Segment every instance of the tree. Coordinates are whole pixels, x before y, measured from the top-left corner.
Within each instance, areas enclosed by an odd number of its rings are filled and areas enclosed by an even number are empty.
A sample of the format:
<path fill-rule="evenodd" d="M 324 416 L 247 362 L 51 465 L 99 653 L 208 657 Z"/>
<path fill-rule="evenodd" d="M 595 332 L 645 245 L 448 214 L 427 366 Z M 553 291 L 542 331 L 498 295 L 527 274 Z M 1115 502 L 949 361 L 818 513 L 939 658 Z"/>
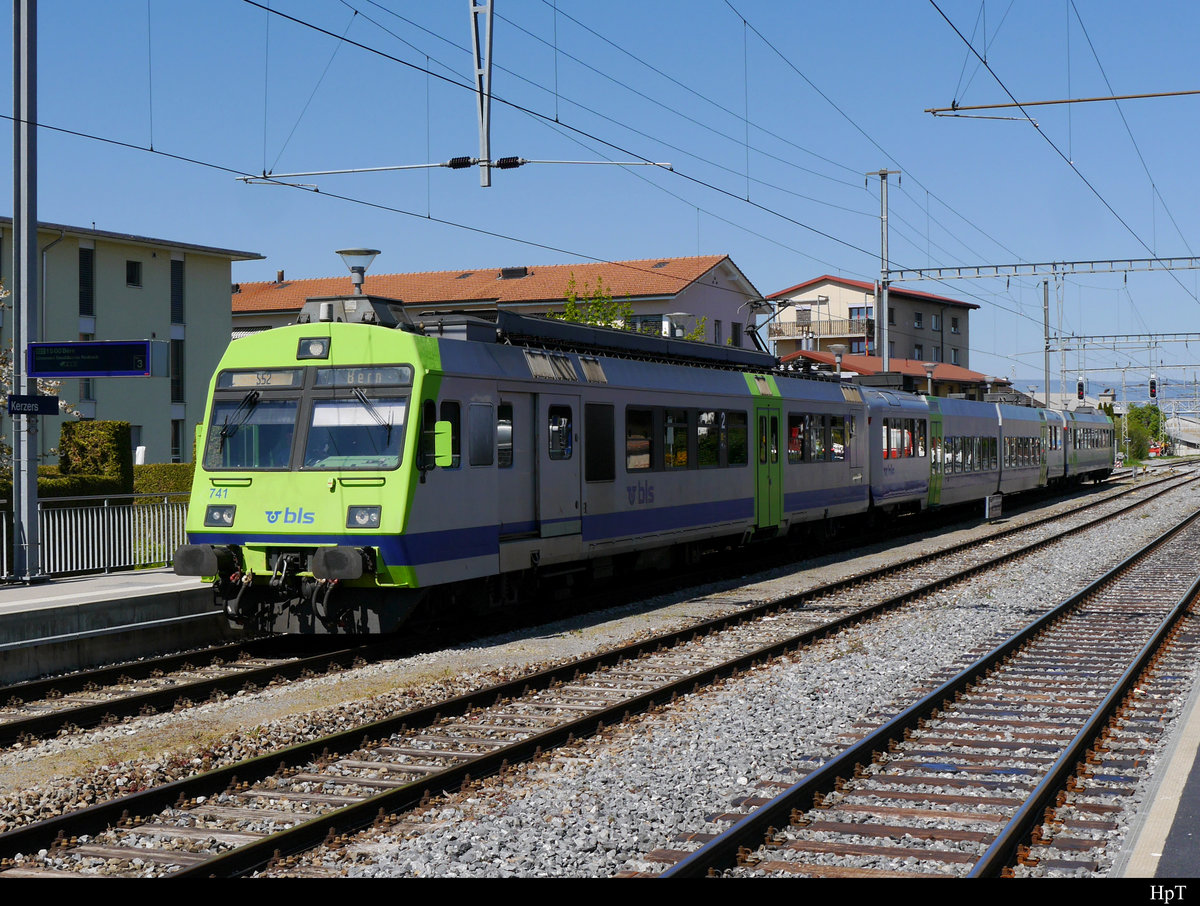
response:
<path fill-rule="evenodd" d="M 1143 405 L 1134 404 L 1129 406 L 1125 419 L 1125 431 L 1128 438 L 1126 452 L 1127 459 L 1142 460 L 1148 457 L 1150 443 L 1160 438 L 1165 438 L 1165 424 L 1163 412 L 1158 406 L 1149 404 Z"/>
<path fill-rule="evenodd" d="M 585 282 L 581 293 L 578 288 L 573 272 L 568 281 L 563 313 L 551 313 L 550 317 L 568 322 L 657 334 L 657 330 L 637 326 L 635 322 L 635 312 L 629 299 L 614 301 L 610 288 L 604 286 L 602 277 L 598 277 L 596 286 L 592 288 Z M 707 318 L 703 317 L 698 320 L 695 328 L 683 336 L 684 340 L 705 341 Z"/>

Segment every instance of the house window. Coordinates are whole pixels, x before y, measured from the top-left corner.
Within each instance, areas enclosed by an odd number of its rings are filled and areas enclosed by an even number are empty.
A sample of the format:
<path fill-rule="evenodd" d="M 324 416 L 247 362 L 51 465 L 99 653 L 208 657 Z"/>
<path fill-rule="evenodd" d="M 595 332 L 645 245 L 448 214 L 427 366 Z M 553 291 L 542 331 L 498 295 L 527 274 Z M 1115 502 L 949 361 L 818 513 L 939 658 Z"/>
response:
<path fill-rule="evenodd" d="M 933 346 L 931 349 L 931 361 L 936 362 L 942 362 L 941 346 Z"/>
<path fill-rule="evenodd" d="M 956 317 L 951 317 L 951 333 L 955 334 L 959 334 L 959 319 Z"/>
<path fill-rule="evenodd" d="M 184 420 L 171 420 L 171 462 L 178 463 L 183 461 L 182 456 L 184 429 Z"/>
<path fill-rule="evenodd" d="M 924 357 L 923 344 L 915 344 L 913 348 L 913 358 L 917 360 L 922 360 Z"/>
<path fill-rule="evenodd" d="M 848 311 L 850 319 L 855 320 L 869 319 L 873 317 L 873 307 L 869 306 L 850 306 Z"/>
<path fill-rule="evenodd" d="M 887 311 L 889 325 L 895 325 L 895 313 L 894 309 L 889 305 Z"/>
<path fill-rule="evenodd" d="M 95 392 L 94 379 L 88 378 L 79 380 L 79 397 L 81 401 L 95 401 Z M 80 341 L 85 342 L 90 342 L 95 340 L 95 335 L 90 333 L 80 333 L 78 336 Z"/>
<path fill-rule="evenodd" d="M 740 348 L 742 345 L 742 324 L 739 322 L 733 322 L 731 325 L 731 345 Z"/>
<path fill-rule="evenodd" d="M 184 324 L 184 262 L 180 260 L 171 260 L 170 285 L 171 324 Z"/>
<path fill-rule="evenodd" d="M 941 330 L 941 319 L 940 315 L 935 313 L 936 314 L 931 314 L 931 321 L 930 326 L 931 330 L 937 331 Z"/>
<path fill-rule="evenodd" d="M 955 347 L 951 347 L 951 364 L 958 365 L 959 363 L 959 349 Z"/>
<path fill-rule="evenodd" d="M 866 354 L 866 341 L 862 339 L 858 339 L 856 340 L 851 340 L 850 347 L 850 353 L 854 355 L 862 355 Z"/>
<path fill-rule="evenodd" d="M 722 334 L 722 322 L 719 320 L 715 320 L 714 324 L 713 343 L 717 345 L 721 345 L 723 341 Z"/>
<path fill-rule="evenodd" d="M 184 340 L 170 340 L 170 389 L 172 402 L 184 402 Z"/>
<path fill-rule="evenodd" d="M 895 341 L 888 341 L 888 352 L 889 358 L 895 358 Z"/>
<path fill-rule="evenodd" d="M 95 313 L 95 298 L 94 294 L 95 276 L 95 268 L 94 249 L 81 247 L 78 251 L 79 277 L 78 298 L 79 315 L 85 317 L 93 317 Z"/>
<path fill-rule="evenodd" d="M 914 323 L 913 325 L 915 329 L 923 329 L 924 326 L 923 321 L 923 312 L 914 312 Z"/>
<path fill-rule="evenodd" d="M 128 286 L 138 287 L 142 286 L 142 261 L 126 260 L 126 282 Z"/>

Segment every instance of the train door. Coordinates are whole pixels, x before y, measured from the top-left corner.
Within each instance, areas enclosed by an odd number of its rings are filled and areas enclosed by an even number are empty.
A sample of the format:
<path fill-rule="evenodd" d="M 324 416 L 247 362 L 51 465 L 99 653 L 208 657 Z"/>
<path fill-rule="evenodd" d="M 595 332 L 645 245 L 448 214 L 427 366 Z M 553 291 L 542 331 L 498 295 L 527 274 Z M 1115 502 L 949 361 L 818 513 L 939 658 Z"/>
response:
<path fill-rule="evenodd" d="M 537 496 L 535 477 L 537 470 L 533 395 L 525 392 L 510 392 L 500 387 L 497 414 L 497 487 L 501 541 L 537 534 L 536 504 Z"/>
<path fill-rule="evenodd" d="M 941 497 L 943 474 L 944 453 L 943 449 L 944 435 L 943 418 L 942 413 L 931 405 L 929 413 L 929 441 L 928 448 L 930 467 L 928 486 L 927 506 L 938 506 L 941 502 Z"/>
<path fill-rule="evenodd" d="M 777 404 L 773 406 L 765 405 L 756 405 L 755 412 L 757 448 L 756 462 L 755 513 L 758 529 L 778 527 L 783 511 L 783 476 L 780 452 L 781 407 Z"/>
<path fill-rule="evenodd" d="M 538 394 L 536 403 L 535 438 L 537 470 L 537 511 L 538 531 L 541 537 L 555 537 L 581 533 L 581 473 L 582 451 L 579 447 L 580 427 L 582 416 L 579 395 Z"/>

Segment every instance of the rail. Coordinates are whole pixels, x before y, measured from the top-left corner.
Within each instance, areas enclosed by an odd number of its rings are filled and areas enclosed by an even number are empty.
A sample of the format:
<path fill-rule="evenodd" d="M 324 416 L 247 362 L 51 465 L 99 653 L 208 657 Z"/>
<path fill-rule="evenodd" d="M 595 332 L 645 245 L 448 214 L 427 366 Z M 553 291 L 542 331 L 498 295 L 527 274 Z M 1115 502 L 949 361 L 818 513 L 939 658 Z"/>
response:
<path fill-rule="evenodd" d="M 187 494 L 128 494 L 122 495 L 42 499 L 38 508 L 41 573 L 46 576 L 66 576 L 168 565 L 176 548 L 185 541 Z M 13 545 L 12 514 L 9 510 L 0 521 L 0 573 L 9 576 Z"/>

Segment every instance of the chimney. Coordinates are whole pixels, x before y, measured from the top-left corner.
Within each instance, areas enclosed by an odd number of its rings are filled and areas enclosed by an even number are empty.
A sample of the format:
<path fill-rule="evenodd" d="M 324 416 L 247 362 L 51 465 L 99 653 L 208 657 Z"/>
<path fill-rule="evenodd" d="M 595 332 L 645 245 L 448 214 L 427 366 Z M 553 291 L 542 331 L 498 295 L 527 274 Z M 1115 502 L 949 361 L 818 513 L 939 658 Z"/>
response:
<path fill-rule="evenodd" d="M 284 283 L 284 270 L 280 268 L 277 272 L 276 283 Z"/>

